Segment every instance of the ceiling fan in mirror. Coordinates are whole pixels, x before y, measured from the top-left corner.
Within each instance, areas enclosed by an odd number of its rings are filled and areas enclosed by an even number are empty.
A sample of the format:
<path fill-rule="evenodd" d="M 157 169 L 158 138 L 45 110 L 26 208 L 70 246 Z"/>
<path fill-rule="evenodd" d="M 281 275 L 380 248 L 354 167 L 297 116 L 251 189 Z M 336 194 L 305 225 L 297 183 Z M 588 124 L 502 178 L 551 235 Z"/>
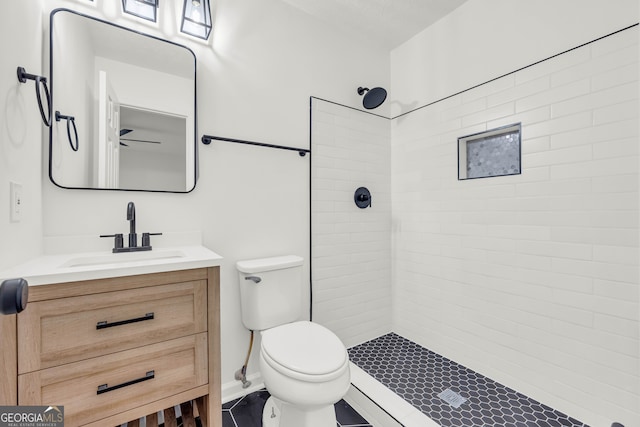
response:
<path fill-rule="evenodd" d="M 147 143 L 158 144 L 162 144 L 162 142 L 160 141 L 145 140 L 141 139 L 126 138 L 122 138 L 122 137 L 131 133 L 135 131 L 133 129 L 129 129 L 123 128 L 124 129 L 120 129 L 119 136 L 120 134 L 120 145 L 125 147 L 129 147 L 130 146 L 122 141 L 132 142 Z"/>

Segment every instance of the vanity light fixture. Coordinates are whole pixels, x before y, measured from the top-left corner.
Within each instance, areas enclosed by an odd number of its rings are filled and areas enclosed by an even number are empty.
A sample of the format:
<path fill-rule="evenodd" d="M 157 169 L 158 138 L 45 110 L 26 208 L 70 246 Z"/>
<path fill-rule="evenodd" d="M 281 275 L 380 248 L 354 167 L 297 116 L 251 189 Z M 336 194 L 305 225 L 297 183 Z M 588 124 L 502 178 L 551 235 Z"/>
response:
<path fill-rule="evenodd" d="M 159 0 L 122 0 L 123 11 L 127 13 L 150 21 L 157 22 L 157 10 L 159 6 Z"/>
<path fill-rule="evenodd" d="M 208 39 L 212 28 L 211 20 L 210 5 L 209 0 L 184 0 L 182 23 L 181 28 L 181 32 L 206 40 Z"/>

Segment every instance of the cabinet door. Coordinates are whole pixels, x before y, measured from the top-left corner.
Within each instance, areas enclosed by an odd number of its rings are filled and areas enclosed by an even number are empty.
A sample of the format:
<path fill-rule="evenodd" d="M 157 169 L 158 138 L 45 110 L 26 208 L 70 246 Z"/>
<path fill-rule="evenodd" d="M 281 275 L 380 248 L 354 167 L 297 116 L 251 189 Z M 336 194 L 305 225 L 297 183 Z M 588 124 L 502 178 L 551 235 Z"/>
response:
<path fill-rule="evenodd" d="M 173 284 L 42 301 L 31 303 L 18 317 L 18 370 L 20 374 L 159 342 L 207 330 L 207 291 L 206 280 Z"/>
<path fill-rule="evenodd" d="M 206 332 L 156 344 L 20 375 L 18 379 L 18 404 L 23 405 L 39 405 L 64 406 L 65 422 L 71 426 L 82 425 L 119 414 L 123 414 L 130 410 L 204 385 L 208 382 L 207 359 L 207 337 Z"/>

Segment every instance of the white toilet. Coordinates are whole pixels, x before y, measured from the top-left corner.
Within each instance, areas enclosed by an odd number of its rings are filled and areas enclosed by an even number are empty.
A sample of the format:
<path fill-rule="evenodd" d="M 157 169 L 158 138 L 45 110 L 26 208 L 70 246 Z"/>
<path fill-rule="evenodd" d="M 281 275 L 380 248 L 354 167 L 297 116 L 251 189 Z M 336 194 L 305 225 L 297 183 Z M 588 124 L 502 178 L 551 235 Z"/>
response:
<path fill-rule="evenodd" d="M 345 346 L 335 334 L 323 326 L 307 321 L 299 321 L 302 304 L 302 270 L 303 258 L 296 256 L 283 256 L 237 262 L 240 284 L 242 316 L 243 323 L 248 329 L 261 332 L 260 369 L 266 387 L 272 397 L 267 403 L 263 415 L 263 425 L 271 427 L 336 427 L 336 420 L 334 406 L 346 393 L 350 384 L 349 360 Z"/>

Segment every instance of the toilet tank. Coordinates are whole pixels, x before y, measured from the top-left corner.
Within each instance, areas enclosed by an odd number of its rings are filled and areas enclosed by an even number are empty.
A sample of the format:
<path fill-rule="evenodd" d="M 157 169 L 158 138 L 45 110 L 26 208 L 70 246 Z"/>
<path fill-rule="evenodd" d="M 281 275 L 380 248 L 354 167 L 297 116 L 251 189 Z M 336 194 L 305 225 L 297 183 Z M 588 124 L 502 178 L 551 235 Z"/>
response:
<path fill-rule="evenodd" d="M 302 270 L 303 258 L 294 255 L 240 261 L 236 264 L 239 274 L 242 320 L 246 328 L 257 331 L 270 328 L 299 320 L 302 307 Z"/>

